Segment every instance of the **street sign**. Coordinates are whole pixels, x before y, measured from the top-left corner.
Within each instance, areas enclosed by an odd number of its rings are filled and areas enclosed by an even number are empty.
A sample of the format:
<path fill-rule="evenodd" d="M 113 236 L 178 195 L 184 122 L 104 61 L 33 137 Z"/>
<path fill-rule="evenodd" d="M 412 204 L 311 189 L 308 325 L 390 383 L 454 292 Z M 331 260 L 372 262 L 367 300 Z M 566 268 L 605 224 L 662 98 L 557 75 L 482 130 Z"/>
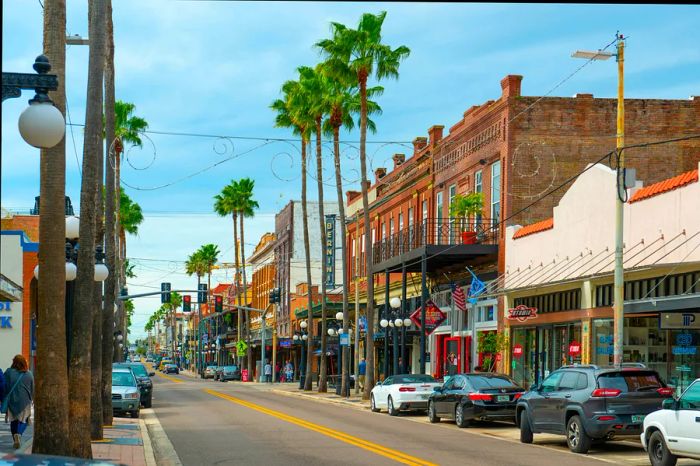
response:
<path fill-rule="evenodd" d="M 243 340 L 239 340 L 236 344 L 237 355 L 240 356 L 245 356 L 248 346 Z"/>
<path fill-rule="evenodd" d="M 350 346 L 350 334 L 348 333 L 344 333 L 339 335 L 339 345 L 342 346 Z"/>
<path fill-rule="evenodd" d="M 202 335 L 201 339 L 204 344 L 208 343 L 208 333 L 207 335 L 206 333 Z"/>
<path fill-rule="evenodd" d="M 424 330 L 426 334 L 430 334 L 437 328 L 447 319 L 447 315 L 438 308 L 431 300 L 427 300 L 425 305 L 426 309 L 425 314 L 425 328 Z M 419 308 L 409 317 L 417 327 L 421 328 L 421 308 Z"/>

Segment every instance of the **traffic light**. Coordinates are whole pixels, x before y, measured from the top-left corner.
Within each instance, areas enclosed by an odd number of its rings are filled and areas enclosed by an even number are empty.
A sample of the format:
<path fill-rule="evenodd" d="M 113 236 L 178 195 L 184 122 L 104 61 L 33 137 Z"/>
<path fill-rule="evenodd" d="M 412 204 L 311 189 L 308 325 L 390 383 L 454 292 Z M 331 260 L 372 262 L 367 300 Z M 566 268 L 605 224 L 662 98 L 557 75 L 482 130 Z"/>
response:
<path fill-rule="evenodd" d="M 201 304 L 205 304 L 207 301 L 207 284 L 199 284 L 198 289 L 198 303 Z"/>
<path fill-rule="evenodd" d="M 165 283 L 161 283 L 161 301 L 163 304 L 172 302 L 171 301 L 171 293 L 170 295 L 171 288 L 171 284 L 167 282 L 163 282 Z"/>
<path fill-rule="evenodd" d="M 219 295 L 215 296 L 215 312 L 219 313 L 222 312 L 223 312 L 223 296 Z"/>
<path fill-rule="evenodd" d="M 281 292 L 280 288 L 273 288 L 270 292 L 269 296 L 269 300 L 270 304 L 281 303 Z"/>
<path fill-rule="evenodd" d="M 183 312 L 187 312 L 187 313 L 191 312 L 191 296 L 189 295 L 184 295 L 183 298 Z"/>

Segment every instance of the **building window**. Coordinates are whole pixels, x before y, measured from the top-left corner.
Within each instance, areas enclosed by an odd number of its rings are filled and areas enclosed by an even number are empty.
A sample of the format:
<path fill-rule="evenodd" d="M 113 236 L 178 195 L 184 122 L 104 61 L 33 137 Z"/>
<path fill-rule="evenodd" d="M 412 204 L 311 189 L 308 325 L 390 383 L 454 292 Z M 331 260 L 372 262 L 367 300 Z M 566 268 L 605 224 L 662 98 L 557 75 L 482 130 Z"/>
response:
<path fill-rule="evenodd" d="M 501 164 L 499 160 L 491 166 L 491 216 L 492 222 L 497 223 L 500 219 L 500 196 L 501 188 L 500 184 L 501 172 Z"/>
<path fill-rule="evenodd" d="M 386 223 L 384 222 L 383 221 L 381 227 L 382 235 L 382 239 L 386 239 Z"/>
<path fill-rule="evenodd" d="M 437 217 L 435 229 L 436 240 L 435 243 L 437 244 L 441 244 L 442 236 L 441 234 L 442 230 L 442 226 L 441 222 L 443 217 L 443 192 L 438 192 L 436 195 L 436 217 Z"/>

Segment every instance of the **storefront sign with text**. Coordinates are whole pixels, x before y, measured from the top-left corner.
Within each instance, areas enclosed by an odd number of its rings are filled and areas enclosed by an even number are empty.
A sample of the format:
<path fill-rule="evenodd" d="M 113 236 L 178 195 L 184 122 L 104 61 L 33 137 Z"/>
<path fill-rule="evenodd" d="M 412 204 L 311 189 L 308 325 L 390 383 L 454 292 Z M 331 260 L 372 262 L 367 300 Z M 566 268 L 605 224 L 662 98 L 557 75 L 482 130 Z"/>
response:
<path fill-rule="evenodd" d="M 580 343 L 576 341 L 572 341 L 569 345 L 569 347 L 568 351 L 570 356 L 577 356 L 581 354 L 581 345 Z"/>
<path fill-rule="evenodd" d="M 528 307 L 524 305 L 520 305 L 508 310 L 508 314 L 507 318 L 510 320 L 516 320 L 520 322 L 524 322 L 530 319 L 533 319 L 537 317 L 537 309 L 535 308 Z"/>
<path fill-rule="evenodd" d="M 429 299 L 426 303 L 425 330 L 426 334 L 430 334 L 446 320 L 447 316 Z M 419 307 L 410 317 L 417 327 L 421 328 L 421 310 Z"/>
<path fill-rule="evenodd" d="M 518 359 L 522 356 L 523 352 L 523 348 L 520 344 L 516 344 L 513 348 L 513 357 Z"/>

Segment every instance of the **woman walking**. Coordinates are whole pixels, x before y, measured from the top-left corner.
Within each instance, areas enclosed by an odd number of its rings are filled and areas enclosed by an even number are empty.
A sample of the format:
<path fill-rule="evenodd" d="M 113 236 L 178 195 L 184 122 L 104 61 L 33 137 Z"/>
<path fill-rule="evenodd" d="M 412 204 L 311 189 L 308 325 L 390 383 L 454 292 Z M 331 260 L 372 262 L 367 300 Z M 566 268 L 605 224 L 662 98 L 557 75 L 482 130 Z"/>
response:
<path fill-rule="evenodd" d="M 21 444 L 21 437 L 25 430 L 30 420 L 34 383 L 33 375 L 28 369 L 28 364 L 23 355 L 16 355 L 13 359 L 11 367 L 5 371 L 4 375 L 5 381 L 5 399 L 2 407 L 6 407 L 5 420 L 10 421 L 15 450 L 19 448 Z"/>

